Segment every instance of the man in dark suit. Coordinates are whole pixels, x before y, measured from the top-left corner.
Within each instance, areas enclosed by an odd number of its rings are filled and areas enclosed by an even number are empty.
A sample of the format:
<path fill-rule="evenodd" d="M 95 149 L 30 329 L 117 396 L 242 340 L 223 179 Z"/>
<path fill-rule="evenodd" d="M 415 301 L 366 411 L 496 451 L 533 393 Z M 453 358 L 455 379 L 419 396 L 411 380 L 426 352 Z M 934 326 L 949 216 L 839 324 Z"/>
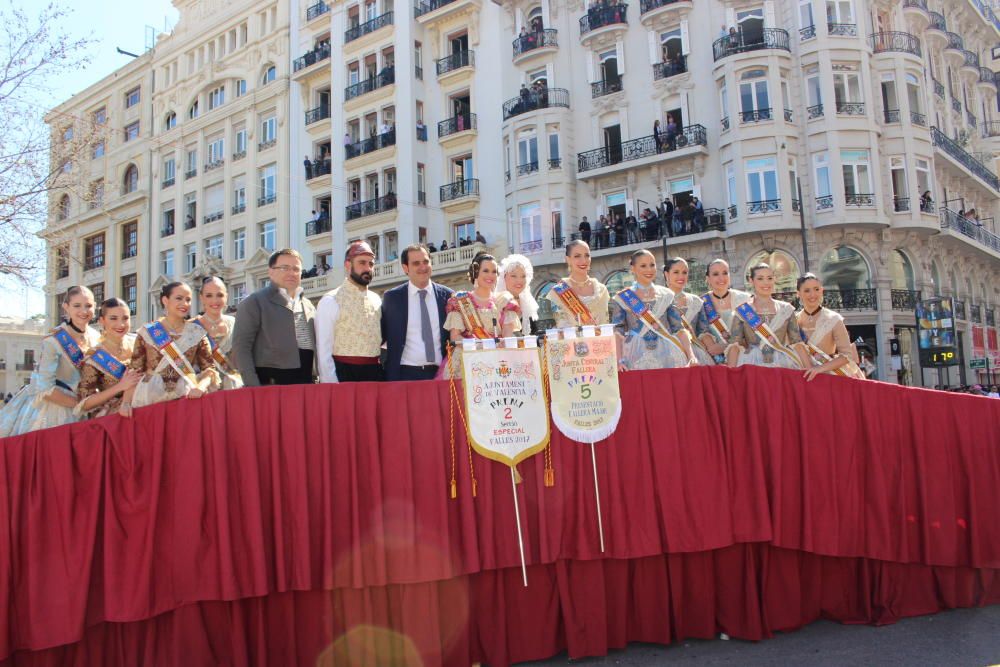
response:
<path fill-rule="evenodd" d="M 232 356 L 246 386 L 308 384 L 313 382 L 315 353 L 314 306 L 303 294 L 301 285 L 302 263 L 300 254 L 291 248 L 275 251 L 268 260 L 270 285 L 247 297 L 239 304 L 232 339 Z"/>
<path fill-rule="evenodd" d="M 387 380 L 425 380 L 434 378 L 445 355 L 448 333 L 443 329 L 447 301 L 453 293 L 451 289 L 431 282 L 432 268 L 430 253 L 425 245 L 411 245 L 403 250 L 400 259 L 404 273 L 410 278 L 408 282 L 387 291 L 383 294 L 381 321 L 382 338 L 387 347 L 385 374 Z"/>

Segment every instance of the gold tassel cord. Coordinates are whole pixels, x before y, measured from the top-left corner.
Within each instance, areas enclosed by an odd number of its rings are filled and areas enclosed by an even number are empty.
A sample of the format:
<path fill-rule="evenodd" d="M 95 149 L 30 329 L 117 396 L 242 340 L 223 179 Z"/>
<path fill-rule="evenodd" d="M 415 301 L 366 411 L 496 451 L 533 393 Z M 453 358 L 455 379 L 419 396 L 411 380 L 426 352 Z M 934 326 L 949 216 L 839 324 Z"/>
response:
<path fill-rule="evenodd" d="M 450 377 L 449 381 L 453 404 L 458 402 L 458 413 L 466 433 L 468 434 L 468 427 L 454 379 L 455 375 L 453 371 L 452 363 L 451 348 L 449 348 L 448 372 Z M 477 497 L 478 486 L 474 470 L 471 444 L 467 443 L 472 493 L 473 497 Z M 453 449 L 453 457 L 454 455 L 454 447 Z"/>
<path fill-rule="evenodd" d="M 544 487 L 554 487 L 555 483 L 554 474 L 554 468 L 552 462 L 552 448 L 551 437 L 544 450 Z M 542 349 L 543 399 L 548 403 L 551 399 L 551 392 L 549 384 L 548 369 L 548 348 L 547 341 L 542 341 Z"/>
<path fill-rule="evenodd" d="M 450 491 L 450 499 L 457 499 L 456 458 L 455 449 L 454 416 L 455 407 L 454 384 L 453 379 L 449 378 L 450 389 L 449 394 L 449 416 L 450 438 L 451 462 Z M 451 345 L 447 347 L 447 366 L 450 377 L 452 350 Z"/>

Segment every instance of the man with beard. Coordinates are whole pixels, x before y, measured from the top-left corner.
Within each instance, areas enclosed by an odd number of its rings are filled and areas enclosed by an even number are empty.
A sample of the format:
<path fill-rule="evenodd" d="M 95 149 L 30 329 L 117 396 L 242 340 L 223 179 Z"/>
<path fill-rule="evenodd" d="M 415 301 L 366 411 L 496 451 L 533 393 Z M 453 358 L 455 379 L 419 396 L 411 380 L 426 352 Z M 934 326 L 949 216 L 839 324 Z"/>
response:
<path fill-rule="evenodd" d="M 383 376 L 379 361 L 381 345 L 381 298 L 367 288 L 373 278 L 375 255 L 369 244 L 363 241 L 357 241 L 350 244 L 345 254 L 344 270 L 347 275 L 342 285 L 323 296 L 317 307 L 315 322 L 320 383 L 381 381 Z"/>

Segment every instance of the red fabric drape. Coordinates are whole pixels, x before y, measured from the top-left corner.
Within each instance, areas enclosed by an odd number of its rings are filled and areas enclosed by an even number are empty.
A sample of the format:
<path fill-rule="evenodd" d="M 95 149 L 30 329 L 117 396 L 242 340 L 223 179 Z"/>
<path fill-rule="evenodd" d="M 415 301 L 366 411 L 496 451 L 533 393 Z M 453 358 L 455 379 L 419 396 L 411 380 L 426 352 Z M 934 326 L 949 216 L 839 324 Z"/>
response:
<path fill-rule="evenodd" d="M 268 388 L 230 392 L 141 409 L 133 420 L 110 418 L 2 440 L 0 514 L 9 528 L 0 533 L 0 654 L 18 664 L 314 663 L 322 650 L 331 661 L 365 661 L 363 650 L 416 651 L 425 664 L 459 664 L 478 658 L 493 664 L 542 657 L 566 647 L 574 655 L 599 653 L 630 640 L 667 642 L 683 636 L 709 636 L 722 627 L 735 636 L 756 638 L 824 616 L 851 622 L 888 622 L 902 615 L 1000 601 L 1000 523 L 994 491 L 1000 487 L 1000 401 L 828 377 L 806 383 L 794 372 L 747 367 L 634 372 L 622 375 L 623 417 L 615 437 L 596 445 L 607 553 L 599 552 L 589 448 L 552 434 L 557 486 L 544 488 L 541 456 L 522 464 L 521 504 L 530 587 L 522 590 L 509 474 L 502 466 L 474 457 L 479 497 L 472 498 L 468 454 L 459 423 L 456 446 L 459 500 L 449 500 L 448 391 L 446 382 Z"/>

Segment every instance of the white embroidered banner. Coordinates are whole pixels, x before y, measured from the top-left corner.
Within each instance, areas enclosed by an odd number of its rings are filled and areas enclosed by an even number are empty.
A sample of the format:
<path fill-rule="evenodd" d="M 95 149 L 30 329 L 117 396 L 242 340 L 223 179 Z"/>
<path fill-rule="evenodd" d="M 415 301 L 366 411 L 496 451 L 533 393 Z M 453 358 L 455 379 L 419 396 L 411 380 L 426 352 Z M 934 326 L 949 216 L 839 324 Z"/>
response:
<path fill-rule="evenodd" d="M 616 430 L 621 414 L 622 408 L 618 379 L 617 346 L 611 325 L 598 327 L 583 327 L 579 336 L 576 328 L 548 331 L 546 337 L 552 420 L 561 433 L 578 442 L 591 444 L 609 437 Z"/>

